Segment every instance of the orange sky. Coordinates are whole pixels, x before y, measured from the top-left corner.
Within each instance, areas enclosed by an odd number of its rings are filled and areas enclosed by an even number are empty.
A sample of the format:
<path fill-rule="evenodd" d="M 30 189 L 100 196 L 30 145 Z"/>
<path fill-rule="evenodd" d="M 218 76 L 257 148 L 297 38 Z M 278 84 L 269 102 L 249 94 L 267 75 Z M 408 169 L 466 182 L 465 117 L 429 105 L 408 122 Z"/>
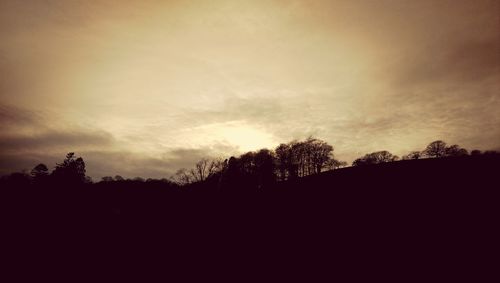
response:
<path fill-rule="evenodd" d="M 108 175 L 167 177 L 178 168 L 189 166 L 201 157 L 231 155 L 313 135 L 332 144 L 337 157 L 348 161 L 372 151 L 387 150 L 399 154 L 421 149 L 432 140 L 440 139 L 472 149 L 500 149 L 500 2 L 496 1 L 201 1 L 0 1 L 0 169 L 1 173 L 32 168 L 38 161 L 52 166 L 69 151 L 75 151 L 86 160 L 89 174 L 95 178 Z"/>

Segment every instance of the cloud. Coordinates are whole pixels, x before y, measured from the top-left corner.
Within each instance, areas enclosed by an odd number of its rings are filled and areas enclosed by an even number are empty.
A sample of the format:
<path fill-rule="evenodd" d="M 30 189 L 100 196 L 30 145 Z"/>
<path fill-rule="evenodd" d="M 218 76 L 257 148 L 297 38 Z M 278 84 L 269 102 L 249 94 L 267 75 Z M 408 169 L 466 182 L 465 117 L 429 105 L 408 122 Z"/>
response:
<path fill-rule="evenodd" d="M 105 131 L 89 127 L 83 127 L 75 124 L 73 125 L 68 123 L 62 127 L 58 122 L 54 122 L 54 115 L 28 109 L 0 104 L 0 152 L 18 152 L 51 151 L 63 149 L 67 150 L 97 147 L 108 147 L 115 143 L 114 137 L 109 133 Z"/>
<path fill-rule="evenodd" d="M 298 1 L 291 4 L 278 1 L 240 3 L 223 1 L 193 4 L 159 1 L 138 4 L 113 1 L 81 2 L 0 1 L 0 96 L 5 104 L 0 104 L 0 140 L 1 170 L 15 170 L 32 167 L 37 162 L 58 163 L 69 150 L 85 157 L 90 175 L 164 176 L 182 167 L 189 167 L 198 159 L 207 155 L 236 154 L 239 145 L 253 143 L 252 137 L 260 135 L 268 146 L 313 135 L 334 145 L 336 154 L 347 161 L 371 151 L 386 149 L 398 154 L 421 148 L 434 139 L 481 149 L 498 148 L 500 137 L 500 63 L 500 39 L 498 31 L 499 1 L 462 1 L 443 0 L 437 1 Z M 232 145 L 227 143 L 227 136 L 233 136 Z"/>
<path fill-rule="evenodd" d="M 12 105 L 0 104 L 0 127 L 4 128 L 11 126 L 20 126 L 27 125 L 31 126 L 38 125 L 44 120 L 41 115 L 35 111 L 32 111 L 17 107 Z"/>
<path fill-rule="evenodd" d="M 1 151 L 34 150 L 58 149 L 63 148 L 69 149 L 74 148 L 107 147 L 114 142 L 112 135 L 104 131 L 90 130 L 84 131 L 80 129 L 78 130 L 70 130 L 66 132 L 58 130 L 49 130 L 34 134 L 28 135 L 0 135 L 0 147 Z"/>
<path fill-rule="evenodd" d="M 466 83 L 480 83 L 492 77 L 498 81 L 500 77 L 500 36 L 478 40 L 474 39 L 457 43 L 441 44 L 425 48 L 419 49 L 417 54 L 410 54 L 392 67 L 394 69 L 387 71 L 395 74 L 394 78 L 396 83 L 403 87 L 421 87 L 428 84 L 443 83 L 451 84 L 460 82 L 460 86 Z"/>

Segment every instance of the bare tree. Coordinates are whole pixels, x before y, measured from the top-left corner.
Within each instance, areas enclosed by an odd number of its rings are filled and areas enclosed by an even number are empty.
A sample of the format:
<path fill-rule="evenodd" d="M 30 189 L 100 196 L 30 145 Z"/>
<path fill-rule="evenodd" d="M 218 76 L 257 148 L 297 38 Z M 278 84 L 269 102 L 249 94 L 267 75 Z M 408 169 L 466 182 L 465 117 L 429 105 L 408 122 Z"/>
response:
<path fill-rule="evenodd" d="M 333 158 L 326 162 L 326 168 L 328 168 L 328 170 L 334 170 L 340 168 L 345 167 L 349 164 L 348 163 L 344 161 L 340 161 L 334 158 Z"/>
<path fill-rule="evenodd" d="M 377 151 L 366 155 L 357 159 L 353 162 L 353 166 L 376 164 L 388 162 L 392 162 L 398 160 L 399 158 L 398 156 L 394 155 L 387 151 Z"/>
<path fill-rule="evenodd" d="M 225 166 L 225 162 L 220 158 L 212 160 L 206 159 L 208 158 L 203 158 L 197 162 L 193 168 L 188 170 L 184 168 L 178 170 L 171 178 L 171 180 L 180 185 L 184 185 L 196 182 L 202 182 L 215 174 L 219 173 L 223 170 Z"/>
<path fill-rule="evenodd" d="M 325 168 L 329 167 L 329 162 L 332 158 L 333 147 L 322 140 L 310 137 L 304 141 L 293 141 L 287 144 L 280 144 L 275 150 L 276 165 L 280 180 L 292 179 L 296 177 L 301 177 L 321 172 Z"/>
<path fill-rule="evenodd" d="M 180 168 L 171 178 L 171 180 L 175 183 L 176 183 L 180 185 L 184 185 L 192 183 L 192 178 L 187 169 L 183 168 Z"/>
<path fill-rule="evenodd" d="M 402 157 L 403 160 L 413 160 L 420 159 L 422 156 L 422 152 L 418 151 L 414 151 Z"/>
<path fill-rule="evenodd" d="M 277 169 L 279 173 L 279 179 L 283 181 L 287 179 L 289 175 L 292 170 L 292 162 L 291 149 L 289 144 L 283 144 L 283 143 L 276 147 L 275 152 L 276 157 Z"/>
<path fill-rule="evenodd" d="M 224 163 L 221 159 L 212 160 L 206 159 L 208 158 L 203 158 L 195 164 L 195 166 L 193 169 L 189 170 L 189 174 L 190 174 L 194 182 L 201 182 L 212 176 L 223 169 Z"/>
<path fill-rule="evenodd" d="M 446 143 L 440 140 L 438 140 L 429 144 L 423 152 L 426 156 L 438 158 L 444 156 L 446 152 Z"/>
<path fill-rule="evenodd" d="M 456 145 L 453 145 L 446 147 L 445 151 L 445 155 L 448 156 L 456 156 L 454 157 L 460 156 L 464 156 L 468 155 L 468 151 L 466 149 L 462 148 L 458 145 L 454 144 Z"/>
<path fill-rule="evenodd" d="M 309 138 L 306 142 L 308 148 L 310 167 L 313 169 L 312 172 L 308 172 L 309 174 L 314 173 L 320 173 L 322 169 L 326 166 L 326 164 L 332 157 L 333 147 L 325 142 L 314 138 Z"/>

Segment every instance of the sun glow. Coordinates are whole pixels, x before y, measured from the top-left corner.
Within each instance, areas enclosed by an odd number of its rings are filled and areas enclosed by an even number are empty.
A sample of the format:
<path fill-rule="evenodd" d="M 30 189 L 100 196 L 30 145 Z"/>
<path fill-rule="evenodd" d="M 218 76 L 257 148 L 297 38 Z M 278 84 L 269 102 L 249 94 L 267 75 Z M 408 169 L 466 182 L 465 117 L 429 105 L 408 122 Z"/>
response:
<path fill-rule="evenodd" d="M 223 139 L 228 141 L 231 144 L 237 145 L 242 151 L 249 151 L 267 147 L 271 146 L 273 143 L 272 139 L 270 135 L 256 128 L 246 125 L 239 125 L 230 125 L 222 127 L 218 129 L 219 134 Z"/>
<path fill-rule="evenodd" d="M 263 148 L 270 148 L 274 147 L 276 143 L 273 136 L 258 127 L 251 125 L 244 121 L 232 121 L 230 122 L 205 125 L 192 130 L 200 135 L 198 141 L 200 145 L 205 143 L 209 144 L 218 143 L 237 147 L 240 152 L 254 151 Z"/>

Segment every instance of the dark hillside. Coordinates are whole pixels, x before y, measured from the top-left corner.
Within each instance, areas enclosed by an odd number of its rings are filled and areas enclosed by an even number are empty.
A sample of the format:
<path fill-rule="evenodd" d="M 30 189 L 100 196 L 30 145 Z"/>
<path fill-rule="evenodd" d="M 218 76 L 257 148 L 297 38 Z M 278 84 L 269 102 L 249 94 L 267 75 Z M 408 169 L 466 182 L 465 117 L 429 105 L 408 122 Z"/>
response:
<path fill-rule="evenodd" d="M 416 263 L 435 268 L 445 261 L 449 264 L 468 262 L 472 258 L 481 262 L 491 252 L 490 245 L 495 239 L 498 218 L 500 157 L 494 156 L 469 157 L 413 160 L 346 168 L 281 183 L 261 191 L 239 193 L 236 186 L 232 192 L 216 192 L 217 181 L 213 180 L 193 185 L 186 190 L 161 183 L 145 183 L 115 182 L 112 188 L 101 183 L 80 188 L 48 189 L 3 188 L 1 201 L 3 229 L 6 243 L 15 243 L 16 254 L 33 249 L 50 250 L 48 243 L 59 246 L 63 243 L 96 260 L 92 255 L 107 253 L 124 257 L 149 251 L 159 256 L 175 257 L 178 265 L 193 264 L 193 260 L 209 264 L 216 257 L 225 259 L 225 267 L 235 271 L 245 267 L 244 261 L 256 261 L 265 266 L 293 266 L 302 262 L 316 262 L 318 268 L 361 261 L 389 265 L 385 268 L 403 270 Z"/>

